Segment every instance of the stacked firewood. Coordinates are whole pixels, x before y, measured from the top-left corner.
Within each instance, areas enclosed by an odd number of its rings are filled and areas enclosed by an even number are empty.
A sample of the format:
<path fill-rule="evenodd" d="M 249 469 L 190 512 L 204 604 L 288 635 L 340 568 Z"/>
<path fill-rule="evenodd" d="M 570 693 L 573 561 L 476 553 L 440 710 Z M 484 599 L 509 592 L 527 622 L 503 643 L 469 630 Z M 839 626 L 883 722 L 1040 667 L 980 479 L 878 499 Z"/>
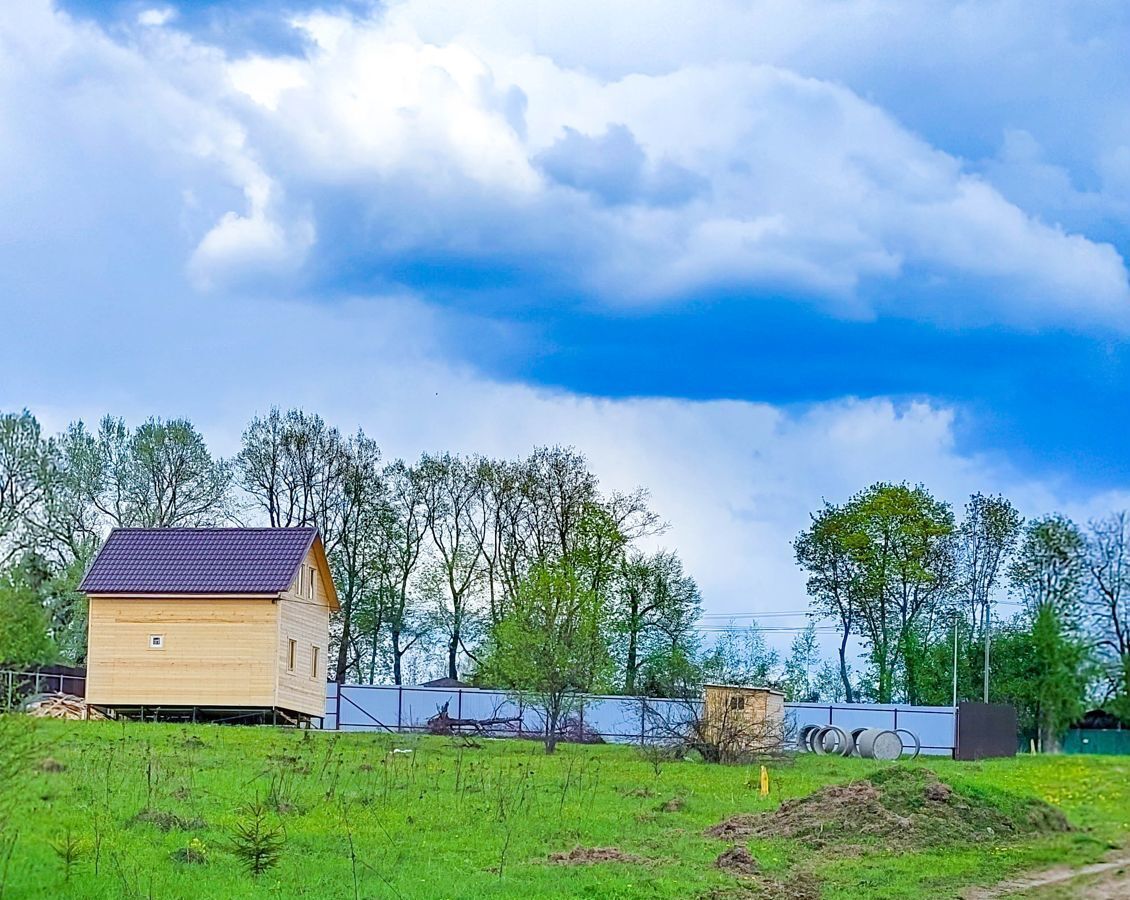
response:
<path fill-rule="evenodd" d="M 28 703 L 26 707 L 27 713 L 33 717 L 75 720 L 101 720 L 108 717 L 88 706 L 84 699 L 72 695 L 60 693 L 54 693 L 38 697 Z"/>

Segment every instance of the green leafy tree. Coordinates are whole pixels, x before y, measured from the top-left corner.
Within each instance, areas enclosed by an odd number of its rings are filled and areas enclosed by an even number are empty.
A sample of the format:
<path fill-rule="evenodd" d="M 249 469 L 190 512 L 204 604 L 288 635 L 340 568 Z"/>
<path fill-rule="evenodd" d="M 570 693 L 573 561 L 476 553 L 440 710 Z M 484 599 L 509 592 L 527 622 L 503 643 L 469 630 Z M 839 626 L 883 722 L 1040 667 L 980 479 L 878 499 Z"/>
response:
<path fill-rule="evenodd" d="M 1084 709 L 1089 675 L 1090 654 L 1080 628 L 1080 613 L 1086 581 L 1085 540 L 1077 526 L 1066 517 L 1051 515 L 1031 522 L 1025 531 L 1022 543 L 1008 571 L 1014 594 L 1024 602 L 1031 635 L 1031 668 L 1027 675 L 1027 684 L 1016 690 L 1031 703 L 1039 747 L 1048 753 L 1058 750 L 1061 733 Z"/>
<path fill-rule="evenodd" d="M 554 753 L 562 725 L 579 706 L 583 694 L 606 688 L 613 670 L 608 640 L 608 610 L 605 602 L 570 566 L 560 563 L 535 566 L 520 586 L 509 615 L 492 629 L 481 664 L 480 679 L 522 694 L 523 700 L 538 707 L 545 725 L 545 749 L 547 754 Z"/>
<path fill-rule="evenodd" d="M 48 616 L 35 589 L 16 571 L 10 571 L 0 577 L 0 663 L 19 666 L 50 662 L 56 657 L 56 651 L 49 633 Z"/>
<path fill-rule="evenodd" d="M 65 440 L 68 455 L 67 466 L 77 496 L 111 525 L 122 527 L 160 527 L 213 525 L 228 518 L 231 471 L 227 463 L 212 456 L 201 434 L 186 419 L 164 420 L 151 418 L 131 432 L 123 420 L 108 416 L 103 419 L 96 435 L 86 431 L 81 421 L 71 426 Z"/>
<path fill-rule="evenodd" d="M 805 629 L 794 637 L 789 654 L 784 663 L 784 675 L 782 685 L 787 700 L 795 702 L 814 702 L 817 696 L 814 686 L 814 680 L 819 662 L 819 648 L 814 624 L 810 623 Z"/>
<path fill-rule="evenodd" d="M 848 537 L 854 532 L 854 520 L 849 510 L 826 503 L 822 509 L 813 515 L 810 527 L 796 538 L 793 544 L 797 562 L 808 574 L 806 584 L 813 613 L 819 617 L 836 621 L 841 632 L 837 650 L 840 687 L 836 693 L 849 703 L 855 701 L 855 692 L 850 675 L 847 649 L 860 615 L 864 582 L 859 564 L 851 550 L 852 542 Z"/>
<path fill-rule="evenodd" d="M 694 626 L 701 609 L 701 598 L 695 580 L 685 573 L 682 562 L 675 553 L 664 550 L 650 555 L 634 549 L 622 557 L 613 592 L 613 616 L 623 668 L 623 691 L 629 695 L 639 691 L 641 671 L 646 662 L 651 670 L 651 680 L 655 679 L 663 666 L 670 667 L 673 675 L 692 657 L 695 638 Z"/>
<path fill-rule="evenodd" d="M 982 697 L 987 702 L 989 693 L 992 604 L 1008 559 L 1018 540 L 1023 519 L 1009 501 L 1000 496 L 987 496 L 976 492 L 965 506 L 965 515 L 957 534 L 958 593 L 965 600 L 970 618 L 980 635 L 983 653 L 982 674 Z"/>
<path fill-rule="evenodd" d="M 704 680 L 714 683 L 749 686 L 764 686 L 776 684 L 780 657 L 776 650 L 769 647 L 755 621 L 741 629 L 731 624 L 706 653 L 701 664 Z"/>

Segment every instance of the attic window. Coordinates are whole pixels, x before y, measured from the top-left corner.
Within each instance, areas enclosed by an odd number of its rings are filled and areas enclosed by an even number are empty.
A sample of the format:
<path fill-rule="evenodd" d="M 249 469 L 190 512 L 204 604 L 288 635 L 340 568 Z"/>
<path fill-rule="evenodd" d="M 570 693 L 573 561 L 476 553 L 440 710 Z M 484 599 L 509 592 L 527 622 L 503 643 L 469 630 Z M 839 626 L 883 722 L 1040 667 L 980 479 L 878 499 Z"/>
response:
<path fill-rule="evenodd" d="M 305 567 L 301 565 L 298 572 L 296 593 L 300 595 L 303 593 L 304 587 L 304 583 Z"/>
<path fill-rule="evenodd" d="M 314 581 L 315 571 L 312 567 L 309 569 L 308 584 L 308 595 L 312 600 L 314 596 Z"/>
<path fill-rule="evenodd" d="M 149 637 L 148 648 L 156 650 L 162 650 L 163 648 L 164 634 L 151 634 Z"/>

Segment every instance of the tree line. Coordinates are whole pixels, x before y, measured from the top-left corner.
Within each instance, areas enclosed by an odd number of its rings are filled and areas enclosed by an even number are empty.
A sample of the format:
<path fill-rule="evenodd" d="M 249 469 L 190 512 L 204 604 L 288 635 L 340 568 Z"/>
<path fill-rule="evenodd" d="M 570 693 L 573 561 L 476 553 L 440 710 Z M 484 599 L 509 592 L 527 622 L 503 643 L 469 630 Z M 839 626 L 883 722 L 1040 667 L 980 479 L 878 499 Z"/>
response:
<path fill-rule="evenodd" d="M 824 669 L 822 687 L 833 698 L 942 705 L 952 702 L 952 675 L 956 672 L 958 698 L 1010 702 L 1018 707 L 1022 725 L 1045 748 L 1054 749 L 1063 730 L 1093 704 L 1124 718 L 1130 717 L 1130 518 L 1124 511 L 1080 525 L 1057 513 L 1026 521 L 1005 497 L 973 494 L 958 521 L 952 508 L 920 485 L 877 483 L 840 504 L 825 503 L 794 543 L 796 560 L 805 572 L 813 614 L 835 624 L 839 637 L 834 677 Z M 856 646 L 863 648 L 861 670 L 852 667 Z M 804 659 L 804 648 L 794 644 L 793 658 Z"/>
<path fill-rule="evenodd" d="M 190 421 L 151 419 L 131 429 L 122 419 L 107 416 L 93 429 L 78 421 L 56 435 L 46 435 L 30 412 L 0 415 L 0 659 L 8 663 L 59 660 L 82 663 L 85 653 L 85 599 L 74 589 L 110 528 L 228 525 L 316 526 L 321 533 L 342 606 L 332 622 L 331 678 L 364 682 L 418 680 L 430 674 L 464 678 L 486 670 L 488 654 L 497 684 L 520 679 L 499 667 L 499 651 L 514 622 L 528 621 L 534 595 L 566 578 L 597 624 L 584 679 L 574 670 L 570 683 L 588 690 L 660 691 L 687 675 L 685 669 L 708 661 L 695 633 L 701 602 L 698 587 L 674 551 L 644 549 L 643 543 L 666 530 L 644 490 L 605 491 L 582 455 L 567 447 L 541 447 L 516 460 L 436 452 L 413 461 L 385 460 L 377 443 L 361 431 L 347 436 L 312 412 L 274 409 L 246 425 L 238 452 L 227 460 L 215 456 Z"/>

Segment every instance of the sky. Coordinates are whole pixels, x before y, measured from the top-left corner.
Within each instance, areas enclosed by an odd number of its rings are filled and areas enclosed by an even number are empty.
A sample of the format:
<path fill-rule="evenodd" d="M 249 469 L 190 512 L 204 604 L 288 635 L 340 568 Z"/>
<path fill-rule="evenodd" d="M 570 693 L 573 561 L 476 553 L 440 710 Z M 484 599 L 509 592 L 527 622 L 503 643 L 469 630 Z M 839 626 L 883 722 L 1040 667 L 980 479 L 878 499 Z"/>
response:
<path fill-rule="evenodd" d="M 31 409 L 50 430 L 103 415 L 191 417 L 218 453 L 233 453 L 246 420 L 274 405 L 312 408 L 346 432 L 362 426 L 391 457 L 440 450 L 515 456 L 554 442 L 582 450 L 607 488 L 647 487 L 669 529 L 660 542 L 681 552 L 713 617 L 803 609 L 806 595 L 789 543 L 824 499 L 839 502 L 876 479 L 921 482 L 959 508 L 971 491 L 1004 492 L 1030 517 L 1059 509 L 1082 520 L 1130 505 L 1129 335 L 1130 329 L 1130 6 L 1111 0 L 998 0 L 904 3 L 875 0 L 409 0 L 381 3 L 23 1 L 0 8 L 0 410 Z"/>

